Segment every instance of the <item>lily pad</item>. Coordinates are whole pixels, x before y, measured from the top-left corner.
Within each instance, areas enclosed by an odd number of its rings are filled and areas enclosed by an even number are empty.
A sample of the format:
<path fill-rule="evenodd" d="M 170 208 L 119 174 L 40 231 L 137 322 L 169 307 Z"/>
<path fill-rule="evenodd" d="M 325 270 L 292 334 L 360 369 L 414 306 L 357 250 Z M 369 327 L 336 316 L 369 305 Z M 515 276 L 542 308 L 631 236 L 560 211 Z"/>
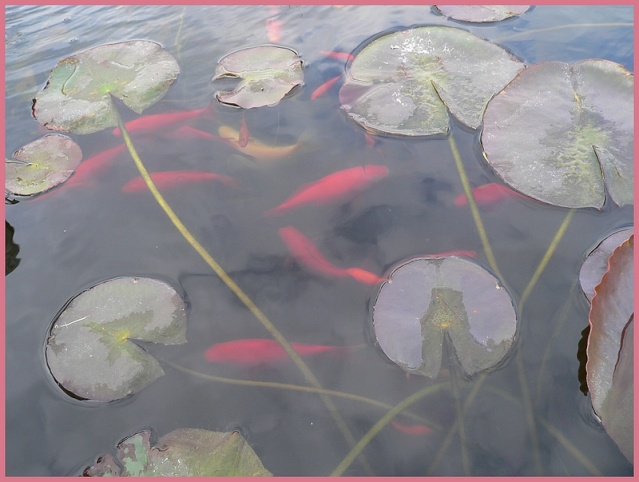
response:
<path fill-rule="evenodd" d="M 582 289 L 588 299 L 591 300 L 595 292 L 595 288 L 600 282 L 608 267 L 608 260 L 613 251 L 629 238 L 633 233 L 633 228 L 626 228 L 611 234 L 598 244 L 588 255 L 581 268 L 579 276 Z"/>
<path fill-rule="evenodd" d="M 242 78 L 233 91 L 216 92 L 216 98 L 222 103 L 241 107 L 246 109 L 265 106 L 274 106 L 297 86 L 303 84 L 302 62 L 297 52 L 290 48 L 272 45 L 264 45 L 238 50 L 222 58 L 217 65 L 213 81 L 226 77 Z"/>
<path fill-rule="evenodd" d="M 151 433 L 148 429 L 135 434 L 118 443 L 115 459 L 109 454 L 99 458 L 97 463 L 85 470 L 83 475 L 92 476 L 263 476 L 273 475 L 264 468 L 258 457 L 239 432 L 235 431 L 226 433 L 189 428 L 175 430 L 164 436 L 152 447 L 150 443 Z"/>
<path fill-rule="evenodd" d="M 520 15 L 529 9 L 531 5 L 437 5 L 435 6 L 445 17 L 464 22 L 480 23 L 487 22 L 495 22 L 504 20 L 516 16 Z"/>
<path fill-rule="evenodd" d="M 23 196 L 28 196 L 44 192 L 66 181 L 73 173 L 80 163 L 82 158 L 82 152 L 80 148 L 73 140 L 66 136 L 57 134 L 51 134 L 36 140 L 24 146 L 13 154 L 14 160 L 5 159 L 5 189 L 14 195 Z"/>
<path fill-rule="evenodd" d="M 128 277 L 109 280 L 80 293 L 63 310 L 52 325 L 46 347 L 46 360 L 51 373 L 59 385 L 77 398 L 104 401 L 119 399 L 140 391 L 164 373 L 159 363 L 130 339 L 170 345 L 186 343 L 186 307 L 182 299 L 174 289 L 165 283 L 155 279 Z"/>
<path fill-rule="evenodd" d="M 111 101 L 111 95 L 120 99 L 130 108 L 139 114 L 162 98 L 170 86 L 178 77 L 180 70 L 176 60 L 157 43 L 144 40 L 136 40 L 98 46 L 66 58 L 60 62 L 52 71 L 45 87 L 36 96 L 33 103 L 33 115 L 43 125 L 52 130 L 72 132 L 79 134 L 88 134 L 117 125 L 117 116 Z"/>
<path fill-rule="evenodd" d="M 634 179 L 633 153 L 634 143 L 634 76 L 620 65 L 610 61 L 598 59 L 589 59 L 572 64 L 560 62 L 545 62 L 528 67 L 488 103 L 484 116 L 481 140 L 488 163 L 509 186 L 531 197 L 553 205 L 572 208 L 587 207 L 601 208 L 604 204 L 606 189 L 614 202 L 620 206 L 634 203 L 633 183 Z"/>
<path fill-rule="evenodd" d="M 445 338 L 449 340 L 465 373 L 470 376 L 496 366 L 506 355 L 514 342 L 517 326 L 517 317 L 512 299 L 494 276 L 476 263 L 456 256 L 427 256 L 410 259 L 391 271 L 388 281 L 382 284 L 373 308 L 373 325 L 376 338 L 385 354 L 405 371 L 422 375 L 432 378 L 436 377 L 441 367 L 442 347 Z"/>
<path fill-rule="evenodd" d="M 608 432 L 629 459 L 632 460 L 632 443 L 633 411 L 632 394 L 633 386 L 632 363 L 633 351 L 632 324 L 634 317 L 634 275 L 633 262 L 634 234 L 613 252 L 609 259 L 609 267 L 595 291 L 589 315 L 590 331 L 587 348 L 586 378 L 593 408 L 608 431 L 610 426 L 616 426 L 612 433 Z"/>
<path fill-rule="evenodd" d="M 459 120 L 472 129 L 479 127 L 484 110 L 490 98 L 504 87 L 525 65 L 501 47 L 461 29 L 439 26 L 423 26 L 390 33 L 374 39 L 359 51 L 347 69 L 346 78 L 339 95 L 343 110 L 355 121 L 371 133 L 384 133 L 411 136 L 424 136 L 448 133 L 450 121 L 447 109 Z"/>

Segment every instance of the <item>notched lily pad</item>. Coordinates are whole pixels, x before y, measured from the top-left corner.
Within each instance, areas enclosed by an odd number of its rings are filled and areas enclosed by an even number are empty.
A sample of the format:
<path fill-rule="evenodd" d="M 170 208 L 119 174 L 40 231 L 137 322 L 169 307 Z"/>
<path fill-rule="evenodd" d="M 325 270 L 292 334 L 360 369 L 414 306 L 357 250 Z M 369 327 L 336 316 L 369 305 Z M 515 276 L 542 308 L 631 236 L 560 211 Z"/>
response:
<path fill-rule="evenodd" d="M 604 203 L 606 191 L 617 205 L 633 204 L 634 160 L 634 76 L 620 65 L 610 61 L 598 59 L 589 59 L 572 64 L 560 62 L 545 62 L 528 67 L 488 103 L 484 116 L 481 140 L 488 163 L 509 186 L 531 197 L 550 204 L 569 208 L 592 207 L 600 209 Z"/>
<path fill-rule="evenodd" d="M 44 89 L 37 94 L 33 103 L 33 116 L 48 129 L 83 134 L 88 134 L 117 125 L 117 116 L 111 101 L 111 95 L 120 99 L 130 108 L 139 114 L 163 97 L 170 86 L 178 77 L 180 70 L 176 60 L 157 43 L 144 40 L 131 41 L 102 45 L 68 57 L 60 62 L 52 71 Z"/>
<path fill-rule="evenodd" d="M 496 366 L 506 355 L 514 341 L 517 325 L 517 317 L 511 297 L 495 277 L 483 268 L 475 263 L 456 256 L 436 257 L 427 256 L 410 259 L 391 271 L 389 281 L 382 284 L 373 308 L 373 325 L 376 338 L 385 354 L 394 362 L 407 372 L 419 374 L 432 378 L 436 377 L 441 367 L 442 347 L 445 338 L 449 340 L 465 373 L 470 376 Z"/>
<path fill-rule="evenodd" d="M 83 475 L 92 476 L 263 476 L 273 475 L 264 468 L 258 457 L 238 431 L 225 433 L 189 428 L 175 430 L 164 436 L 152 447 L 150 442 L 151 433 L 148 429 L 135 434 L 118 443 L 115 459 L 109 454 L 99 458 L 96 464 L 85 469 Z"/>
<path fill-rule="evenodd" d="M 529 9 L 531 5 L 436 5 L 435 7 L 446 17 L 459 21 L 477 23 L 501 21 L 516 16 L 521 15 Z"/>
<path fill-rule="evenodd" d="M 633 446 L 633 330 L 634 308 L 634 275 L 633 262 L 634 234 L 629 239 L 621 244 L 610 256 L 607 271 L 602 278 L 601 282 L 595 289 L 595 295 L 592 299 L 589 316 L 590 330 L 587 348 L 586 378 L 593 408 L 601 420 L 608 433 L 628 459 L 632 462 Z"/>
<path fill-rule="evenodd" d="M 246 109 L 265 106 L 274 106 L 297 86 L 303 84 L 303 77 L 302 62 L 297 52 L 289 48 L 272 45 L 264 45 L 238 50 L 222 58 L 217 65 L 213 81 L 226 77 L 241 78 L 238 84 L 232 91 L 216 92 L 216 98 L 222 103 L 241 107 Z"/>
<path fill-rule="evenodd" d="M 501 47 L 461 29 L 438 26 L 423 26 L 390 33 L 374 39 L 358 52 L 346 71 L 346 78 L 339 95 L 343 110 L 369 132 L 414 136 L 423 136 L 448 133 L 450 121 L 448 111 L 468 127 L 475 129 L 480 125 L 483 112 L 489 99 L 499 92 L 525 65 Z"/>
<path fill-rule="evenodd" d="M 122 398 L 139 391 L 163 374 L 160 364 L 144 350 L 129 340 L 137 340 L 170 345 L 186 343 L 186 307 L 180 295 L 165 283 L 152 278 L 115 278 L 101 283 L 78 295 L 63 310 L 52 325 L 46 346 L 46 360 L 51 373 L 59 385 L 77 398 L 101 401 L 109 401 Z"/>
<path fill-rule="evenodd" d="M 80 163 L 82 158 L 82 153 L 80 148 L 73 140 L 66 136 L 57 134 L 51 134 L 36 140 L 24 146 L 13 154 L 13 160 L 5 159 L 5 189 L 15 196 L 28 196 L 44 192 L 66 181 L 73 173 Z"/>

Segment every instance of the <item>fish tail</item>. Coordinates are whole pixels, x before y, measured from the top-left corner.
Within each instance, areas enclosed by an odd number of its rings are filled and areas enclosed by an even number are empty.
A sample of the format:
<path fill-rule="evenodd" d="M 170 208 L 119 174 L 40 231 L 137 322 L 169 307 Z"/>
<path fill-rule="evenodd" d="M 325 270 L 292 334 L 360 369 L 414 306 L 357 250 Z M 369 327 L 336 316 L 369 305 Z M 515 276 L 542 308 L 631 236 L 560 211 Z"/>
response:
<path fill-rule="evenodd" d="M 348 275 L 352 278 L 356 280 L 365 284 L 369 284 L 374 285 L 381 283 L 386 280 L 386 278 L 380 277 L 373 273 L 357 267 L 352 267 L 345 270 Z"/>

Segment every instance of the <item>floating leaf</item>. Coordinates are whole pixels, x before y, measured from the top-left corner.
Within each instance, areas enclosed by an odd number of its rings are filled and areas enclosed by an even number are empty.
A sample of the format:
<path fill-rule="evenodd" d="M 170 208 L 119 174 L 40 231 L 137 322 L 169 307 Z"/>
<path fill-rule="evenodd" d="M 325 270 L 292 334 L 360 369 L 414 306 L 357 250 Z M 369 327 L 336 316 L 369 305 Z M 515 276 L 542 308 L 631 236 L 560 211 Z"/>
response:
<path fill-rule="evenodd" d="M 610 255 L 607 272 L 603 276 L 600 284 L 596 287 L 589 314 L 590 331 L 587 348 L 587 361 L 586 365 L 587 383 L 594 411 L 606 426 L 604 405 L 611 392 L 614 378 L 619 368 L 619 359 L 624 343 L 622 343 L 623 336 L 634 316 L 633 252 L 634 244 L 634 234 L 624 242 Z M 628 423 L 627 417 L 633 414 L 631 409 L 630 413 L 619 414 Z"/>
<path fill-rule="evenodd" d="M 391 272 L 389 281 L 382 284 L 373 308 L 373 323 L 376 338 L 385 354 L 407 372 L 421 374 L 432 378 L 438 375 L 441 364 L 443 342 L 446 334 L 453 347 L 464 371 L 470 376 L 495 366 L 505 357 L 514 340 L 517 324 L 516 313 L 510 296 L 495 277 L 476 263 L 454 256 L 442 257 L 419 257 L 408 260 Z"/>
<path fill-rule="evenodd" d="M 572 64 L 557 62 L 545 62 L 531 66 L 524 70 L 501 92 L 490 101 L 485 111 L 481 140 L 488 163 L 507 184 L 529 196 L 550 204 L 571 208 L 586 207 L 602 208 L 606 189 L 614 202 L 620 206 L 634 203 L 633 184 L 634 177 L 633 156 L 634 140 L 633 107 L 634 76 L 619 64 L 602 59 L 589 59 Z"/>
<path fill-rule="evenodd" d="M 120 442 L 117 447 L 117 463 L 109 454 L 100 458 L 98 462 L 84 471 L 84 475 L 97 476 L 266 476 L 273 475 L 264 468 L 258 457 L 238 431 L 225 433 L 190 428 L 174 430 L 160 439 L 152 448 L 150 444 L 151 433 L 147 430 L 135 434 Z M 121 469 L 117 464 L 121 464 Z"/>
<path fill-rule="evenodd" d="M 14 195 L 23 196 L 28 196 L 46 191 L 66 181 L 73 173 L 80 163 L 82 156 L 81 148 L 70 138 L 59 134 L 51 134 L 43 137 L 24 146 L 13 154 L 14 160 L 5 160 L 5 189 Z"/>
<path fill-rule="evenodd" d="M 600 282 L 608 267 L 608 260 L 613 251 L 625 241 L 633 234 L 633 228 L 627 228 L 616 232 L 610 235 L 598 244 L 598 246 L 589 253 L 581 268 L 579 276 L 582 289 L 590 301 L 593 297 L 595 288 Z"/>
<path fill-rule="evenodd" d="M 78 398 L 105 401 L 120 399 L 141 390 L 161 375 L 163 371 L 158 362 L 130 339 L 166 344 L 180 344 L 186 342 L 186 310 L 184 302 L 175 290 L 164 282 L 147 278 L 117 278 L 99 284 L 75 297 L 64 309 L 52 325 L 46 348 L 47 365 L 58 384 Z"/>
<path fill-rule="evenodd" d="M 136 40 L 102 45 L 68 57 L 60 62 L 53 70 L 44 89 L 37 94 L 33 104 L 33 114 L 41 124 L 52 130 L 65 131 L 81 134 L 88 134 L 117 125 L 117 115 L 112 106 L 111 95 L 120 99 L 130 108 L 139 114 L 163 97 L 180 72 L 177 61 L 157 43 L 143 40 Z"/>
<path fill-rule="evenodd" d="M 529 9 L 531 5 L 436 5 L 436 7 L 444 16 L 460 21 L 477 23 L 488 22 L 495 22 L 505 20 L 505 19 L 520 15 Z"/>
<path fill-rule="evenodd" d="M 216 97 L 220 102 L 248 109 L 250 108 L 275 105 L 297 86 L 303 84 L 302 62 L 297 52 L 285 47 L 269 45 L 265 45 L 238 50 L 222 58 L 217 65 L 213 81 L 226 77 L 242 78 L 234 90 L 226 92 L 217 92 Z"/>
<path fill-rule="evenodd" d="M 461 29 L 438 26 L 426 26 L 397 31 L 376 38 L 362 48 L 348 68 L 345 82 L 340 91 L 340 101 L 345 112 L 368 131 L 413 136 L 422 136 L 448 133 L 450 120 L 447 109 L 464 124 L 474 129 L 480 125 L 483 112 L 489 99 L 503 88 L 525 65 L 502 48 Z"/>

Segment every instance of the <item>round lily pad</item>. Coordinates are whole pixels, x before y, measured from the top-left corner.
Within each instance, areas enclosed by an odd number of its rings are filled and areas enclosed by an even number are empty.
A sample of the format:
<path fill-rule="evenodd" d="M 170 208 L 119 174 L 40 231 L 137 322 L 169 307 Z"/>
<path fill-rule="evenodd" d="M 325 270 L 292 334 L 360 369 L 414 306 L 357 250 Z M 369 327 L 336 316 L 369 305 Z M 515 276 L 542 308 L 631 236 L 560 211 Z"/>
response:
<path fill-rule="evenodd" d="M 221 59 L 217 65 L 213 81 L 226 77 L 240 78 L 241 80 L 233 91 L 217 92 L 215 97 L 222 103 L 237 106 L 248 109 L 250 108 L 275 105 L 297 86 L 303 84 L 302 61 L 296 51 L 286 47 L 270 45 L 266 45 L 242 49 L 229 54 Z"/>
<path fill-rule="evenodd" d="M 384 133 L 411 136 L 423 136 L 449 133 L 449 111 L 464 124 L 473 129 L 479 127 L 483 112 L 489 99 L 499 92 L 525 65 L 501 47 L 461 29 L 439 26 L 423 26 L 390 33 L 374 39 L 361 49 L 347 69 L 346 78 L 339 95 L 343 110 L 355 121 L 372 133 Z"/>
<path fill-rule="evenodd" d="M 105 281 L 76 296 L 62 311 L 52 325 L 46 345 L 46 360 L 51 373 L 59 385 L 77 398 L 104 401 L 120 399 L 139 391 L 163 374 L 160 364 L 142 348 L 129 340 L 133 339 L 170 345 L 186 343 L 186 306 L 180 295 L 169 285 L 161 281 L 149 278 L 126 277 Z"/>
<path fill-rule="evenodd" d="M 614 202 L 621 206 L 634 203 L 633 183 L 634 179 L 633 153 L 634 143 L 634 76 L 620 65 L 610 61 L 598 59 L 589 59 L 572 64 L 560 62 L 545 62 L 528 67 L 488 103 L 484 116 L 481 140 L 487 161 L 500 177 L 511 187 L 531 197 L 550 204 L 570 208 L 591 207 L 600 208 L 604 205 L 606 190 Z"/>
<path fill-rule="evenodd" d="M 516 16 L 520 15 L 529 9 L 531 5 L 436 5 L 436 8 L 445 16 L 455 20 L 474 23 L 495 22 L 504 20 Z"/>
<path fill-rule="evenodd" d="M 33 115 L 43 125 L 52 130 L 65 131 L 80 134 L 88 134 L 117 125 L 117 116 L 112 104 L 111 95 L 120 99 L 130 108 L 139 114 L 163 97 L 170 86 L 178 77 L 180 70 L 176 60 L 157 43 L 144 40 L 136 40 L 98 46 L 66 58 L 60 62 L 52 71 L 45 87 L 36 95 L 33 105 Z"/>
<path fill-rule="evenodd" d="M 51 134 L 43 137 L 24 146 L 13 154 L 14 160 L 5 160 L 5 189 L 14 195 L 23 196 L 29 196 L 46 191 L 66 181 L 73 173 L 80 163 L 82 158 L 82 153 L 80 148 L 73 140 L 66 136 L 57 134 Z"/>
<path fill-rule="evenodd" d="M 441 368 L 442 348 L 445 339 L 449 340 L 465 373 L 470 376 L 495 366 L 504 358 L 514 341 L 517 325 L 517 318 L 513 302 L 509 294 L 494 276 L 476 263 L 456 256 L 433 257 L 415 257 L 402 263 L 391 271 L 388 281 L 383 283 L 373 307 L 373 325 L 376 338 L 385 354 L 405 371 L 435 378 Z"/>

